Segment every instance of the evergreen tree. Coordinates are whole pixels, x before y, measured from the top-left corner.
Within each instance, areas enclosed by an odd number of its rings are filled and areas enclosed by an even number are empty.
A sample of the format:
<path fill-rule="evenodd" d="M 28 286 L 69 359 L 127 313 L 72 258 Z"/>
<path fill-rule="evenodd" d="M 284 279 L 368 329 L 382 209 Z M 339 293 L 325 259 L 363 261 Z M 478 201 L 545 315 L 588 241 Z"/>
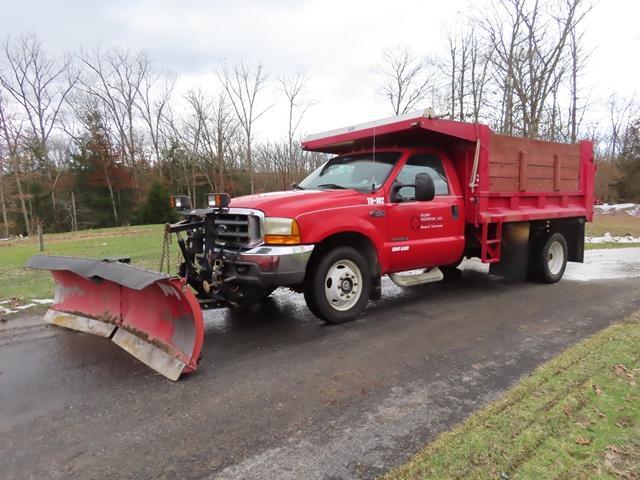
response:
<path fill-rule="evenodd" d="M 618 194 L 621 201 L 640 203 L 640 119 L 637 119 L 627 130 L 622 152 L 618 160 L 618 165 L 621 175 L 619 179 L 613 185 Z"/>
<path fill-rule="evenodd" d="M 123 225 L 129 223 L 131 219 L 133 199 L 133 186 L 130 172 L 122 163 L 122 155 L 118 148 L 114 146 L 109 137 L 98 112 L 91 112 L 87 117 L 88 130 L 79 143 L 77 152 L 72 156 L 73 168 L 77 180 L 79 225 L 93 227 L 107 227 Z"/>
<path fill-rule="evenodd" d="M 148 192 L 146 200 L 140 205 L 136 218 L 136 224 L 156 224 L 176 221 L 176 213 L 170 206 L 169 201 L 170 195 L 164 184 L 157 180 L 152 183 Z"/>

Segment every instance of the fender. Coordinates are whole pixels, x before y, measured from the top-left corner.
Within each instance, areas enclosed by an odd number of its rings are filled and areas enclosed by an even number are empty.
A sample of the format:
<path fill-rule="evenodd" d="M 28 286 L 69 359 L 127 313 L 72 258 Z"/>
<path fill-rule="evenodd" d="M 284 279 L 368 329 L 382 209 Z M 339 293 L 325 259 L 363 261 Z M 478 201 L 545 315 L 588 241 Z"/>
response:
<path fill-rule="evenodd" d="M 387 229 L 386 216 L 370 217 L 371 205 L 354 205 L 350 206 L 307 213 L 299 215 L 296 219 L 300 227 L 302 244 L 317 244 L 333 235 L 343 233 L 358 233 L 369 239 L 374 245 L 382 273 L 388 269 L 388 259 L 382 255 L 384 243 L 384 234 Z M 385 205 L 380 205 L 381 210 Z"/>

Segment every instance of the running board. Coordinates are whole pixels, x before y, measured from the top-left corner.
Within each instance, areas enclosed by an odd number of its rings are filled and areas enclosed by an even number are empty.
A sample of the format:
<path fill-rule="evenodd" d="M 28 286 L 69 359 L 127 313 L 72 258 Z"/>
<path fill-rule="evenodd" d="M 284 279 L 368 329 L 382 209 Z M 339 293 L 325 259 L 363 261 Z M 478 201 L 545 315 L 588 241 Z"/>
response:
<path fill-rule="evenodd" d="M 436 266 L 421 273 L 415 274 L 406 274 L 392 273 L 387 276 L 399 287 L 408 287 L 438 282 L 443 280 L 444 276 L 441 270 Z"/>

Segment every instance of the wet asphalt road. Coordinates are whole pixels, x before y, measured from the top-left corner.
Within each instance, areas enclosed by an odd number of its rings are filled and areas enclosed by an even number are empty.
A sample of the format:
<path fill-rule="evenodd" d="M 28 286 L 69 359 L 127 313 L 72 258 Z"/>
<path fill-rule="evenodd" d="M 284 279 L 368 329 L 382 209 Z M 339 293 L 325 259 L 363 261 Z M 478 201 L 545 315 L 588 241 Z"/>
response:
<path fill-rule="evenodd" d="M 0 479 L 47 478 L 217 478 L 232 479 L 371 478 L 401 462 L 439 433 L 490 401 L 544 361 L 609 324 L 640 308 L 640 249 L 588 251 L 588 265 L 571 265 L 565 279 L 558 285 L 511 284 L 487 275 L 475 262 L 467 262 L 459 275 L 442 283 L 402 290 L 385 281 L 383 299 L 369 308 L 365 316 L 350 325 L 326 326 L 308 313 L 300 296 L 278 291 L 260 310 L 208 312 L 203 361 L 198 372 L 175 384 L 154 373 L 108 341 L 42 324 L 38 318 L 24 317 L 0 324 Z"/>

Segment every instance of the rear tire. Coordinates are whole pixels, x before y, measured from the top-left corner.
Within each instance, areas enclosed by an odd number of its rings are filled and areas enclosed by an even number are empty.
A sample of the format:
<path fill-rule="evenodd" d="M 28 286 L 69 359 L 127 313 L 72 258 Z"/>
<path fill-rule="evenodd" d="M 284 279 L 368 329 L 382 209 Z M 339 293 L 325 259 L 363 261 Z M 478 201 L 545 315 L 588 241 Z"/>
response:
<path fill-rule="evenodd" d="M 555 233 L 550 235 L 546 235 L 540 238 L 534 243 L 531 260 L 532 278 L 537 281 L 550 284 L 558 282 L 562 277 L 565 271 L 568 257 L 568 249 L 566 241 L 563 235 L 559 233 Z"/>
<path fill-rule="evenodd" d="M 371 269 L 363 255 L 353 248 L 345 246 L 335 248 L 327 252 L 310 266 L 304 286 L 304 297 L 310 311 L 316 316 L 330 323 L 339 324 L 355 320 L 363 311 L 370 296 L 372 285 Z"/>

